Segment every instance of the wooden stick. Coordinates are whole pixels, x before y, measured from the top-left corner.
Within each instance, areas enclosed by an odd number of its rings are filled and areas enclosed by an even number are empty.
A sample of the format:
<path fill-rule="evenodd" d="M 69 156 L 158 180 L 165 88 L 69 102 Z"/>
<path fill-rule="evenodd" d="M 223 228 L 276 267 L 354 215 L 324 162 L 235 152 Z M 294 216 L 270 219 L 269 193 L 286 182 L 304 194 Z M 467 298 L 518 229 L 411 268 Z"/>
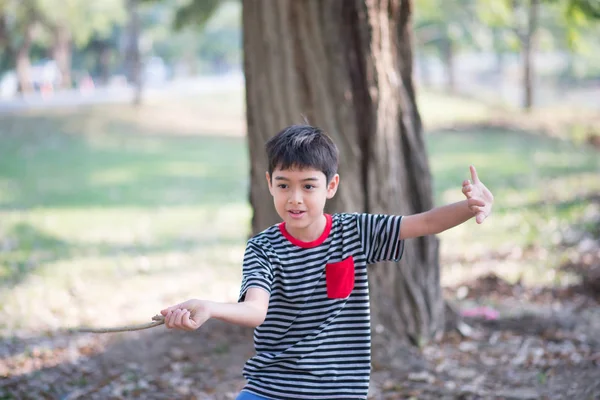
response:
<path fill-rule="evenodd" d="M 102 328 L 91 328 L 87 327 L 73 328 L 68 330 L 69 332 L 74 333 L 106 333 L 123 332 L 134 331 L 152 328 L 164 324 L 164 316 L 160 315 L 156 315 L 152 318 L 153 322 L 137 325 L 130 325 L 118 327 Z"/>

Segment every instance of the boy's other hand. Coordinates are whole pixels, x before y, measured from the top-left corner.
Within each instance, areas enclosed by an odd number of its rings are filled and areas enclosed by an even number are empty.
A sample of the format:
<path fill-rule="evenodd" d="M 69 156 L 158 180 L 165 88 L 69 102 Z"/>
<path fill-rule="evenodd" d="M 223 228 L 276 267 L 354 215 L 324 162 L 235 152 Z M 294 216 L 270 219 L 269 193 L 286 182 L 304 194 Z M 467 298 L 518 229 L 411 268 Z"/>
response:
<path fill-rule="evenodd" d="M 476 217 L 476 222 L 480 224 L 490 215 L 494 198 L 491 192 L 487 188 L 479 179 L 475 167 L 471 165 L 470 168 L 472 182 L 468 180 L 463 181 L 462 191 L 465 195 L 467 199 L 467 203 L 469 208 Z"/>
<path fill-rule="evenodd" d="M 210 317 L 209 302 L 202 300 L 193 299 L 161 310 L 161 314 L 165 317 L 165 326 L 169 329 L 178 329 L 188 331 L 192 331 L 197 329 L 205 323 Z"/>

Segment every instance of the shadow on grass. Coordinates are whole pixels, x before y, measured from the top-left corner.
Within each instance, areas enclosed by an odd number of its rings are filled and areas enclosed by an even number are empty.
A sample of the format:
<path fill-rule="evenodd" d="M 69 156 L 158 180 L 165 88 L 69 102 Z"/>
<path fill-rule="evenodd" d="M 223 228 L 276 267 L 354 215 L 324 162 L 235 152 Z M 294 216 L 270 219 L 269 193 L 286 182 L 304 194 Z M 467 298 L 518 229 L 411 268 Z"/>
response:
<path fill-rule="evenodd" d="M 161 238 L 161 240 L 148 243 L 122 244 L 98 243 L 87 243 L 75 241 L 66 241 L 41 230 L 30 224 L 23 222 L 19 222 L 12 226 L 6 233 L 4 241 L 9 246 L 0 252 L 0 289 L 6 290 L 15 287 L 25 279 L 30 274 L 47 265 L 57 261 L 66 261 L 91 254 L 98 257 L 149 256 L 175 250 L 186 253 L 215 245 L 217 239 L 210 237 L 188 237 L 182 236 Z M 236 237 L 219 237 L 218 246 L 239 246 L 243 245 L 243 240 Z M 148 275 L 164 273 L 159 269 L 153 269 L 143 273 Z"/>
<path fill-rule="evenodd" d="M 24 117 L 4 117 L 0 135 L 0 190 L 0 209 L 60 208 L 69 207 L 149 207 L 218 204 L 247 201 L 248 167 L 245 138 L 202 135 L 177 135 L 177 132 L 157 132 L 126 121 L 87 120 L 90 115 L 84 114 L 78 117 L 44 116 Z"/>
<path fill-rule="evenodd" d="M 4 270 L 0 269 L 0 274 L 3 278 L 0 282 L 0 288 L 10 287 L 19 283 L 30 273 L 36 269 L 41 265 L 69 256 L 70 252 L 70 244 L 51 235 L 41 231 L 27 223 L 21 222 L 12 226 L 8 231 L 4 242 L 6 247 L 0 254 L 0 266 L 4 265 Z"/>

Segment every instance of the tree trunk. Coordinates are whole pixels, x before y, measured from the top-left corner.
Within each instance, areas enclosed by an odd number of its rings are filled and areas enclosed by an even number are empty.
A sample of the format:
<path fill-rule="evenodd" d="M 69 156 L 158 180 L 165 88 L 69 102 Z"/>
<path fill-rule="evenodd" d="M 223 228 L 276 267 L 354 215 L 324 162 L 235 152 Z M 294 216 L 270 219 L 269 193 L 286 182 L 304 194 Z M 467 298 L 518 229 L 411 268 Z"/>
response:
<path fill-rule="evenodd" d="M 493 44 L 494 51 L 495 55 L 495 72 L 500 78 L 501 81 L 504 75 L 505 67 L 505 48 L 503 41 L 501 37 L 501 31 L 497 28 L 492 28 Z"/>
<path fill-rule="evenodd" d="M 14 49 L 11 45 L 10 40 L 10 35 L 9 28 L 6 21 L 7 17 L 0 10 L 0 49 L 3 51 L 0 55 L 0 73 L 8 69 L 14 65 L 15 59 L 15 53 Z"/>
<path fill-rule="evenodd" d="M 23 39 L 16 52 L 15 67 L 21 93 L 29 93 L 34 90 L 30 75 L 31 65 L 29 56 L 29 52 L 31 47 L 33 23 L 26 23 L 23 33 Z"/>
<path fill-rule="evenodd" d="M 429 61 L 426 53 L 424 52 L 420 55 L 415 55 L 414 61 L 418 68 L 420 78 L 420 82 L 422 86 L 427 88 L 432 87 L 432 80 L 431 73 L 429 65 Z"/>
<path fill-rule="evenodd" d="M 61 24 L 54 29 L 54 43 L 52 49 L 52 54 L 53 58 L 56 63 L 61 76 L 61 87 L 66 89 L 71 88 L 72 84 L 71 73 L 71 56 L 72 52 L 71 47 L 71 37 L 70 33 L 66 27 Z"/>
<path fill-rule="evenodd" d="M 537 28 L 538 18 L 539 0 L 530 0 L 528 10 L 528 21 L 526 33 L 522 44 L 523 70 L 524 97 L 523 102 L 524 109 L 528 111 L 533 107 L 535 77 L 533 61 L 533 55 L 535 44 L 535 35 Z"/>
<path fill-rule="evenodd" d="M 440 48 L 443 63 L 445 68 L 446 76 L 446 91 L 451 94 L 455 93 L 456 86 L 455 81 L 454 48 L 454 44 L 452 40 L 448 37 L 444 37 L 441 41 Z"/>
<path fill-rule="evenodd" d="M 305 116 L 309 123 L 325 129 L 338 145 L 341 155 L 339 172 L 342 180 L 337 195 L 328 205 L 327 211 L 411 214 L 433 207 L 431 179 L 412 79 L 413 58 L 410 19 L 412 13 L 410 0 L 361 1 L 357 0 L 281 0 L 243 0 L 244 58 L 248 134 L 251 165 L 250 201 L 254 211 L 252 226 L 255 233 L 279 221 L 267 189 L 265 174 L 267 168 L 264 142 L 287 125 L 303 122 Z M 407 241 L 402 262 L 373 266 L 370 271 L 373 328 L 392 337 L 400 337 L 419 344 L 428 341 L 444 330 L 444 309 L 439 280 L 438 243 L 434 236 Z"/>
<path fill-rule="evenodd" d="M 0 9 L 0 49 L 2 52 L 0 55 L 0 72 L 3 72 L 8 64 L 9 57 L 13 57 L 12 50 L 9 39 L 9 29 L 7 25 L 5 13 Z"/>
<path fill-rule="evenodd" d="M 141 104 L 142 84 L 142 70 L 140 48 L 139 44 L 140 32 L 140 22 L 138 8 L 138 0 L 127 0 L 127 10 L 129 17 L 127 30 L 128 34 L 128 42 L 126 52 L 128 79 L 133 86 L 134 92 L 133 104 L 137 105 Z"/>
<path fill-rule="evenodd" d="M 112 49 L 106 42 L 101 42 L 99 46 L 98 55 L 98 61 L 99 81 L 102 85 L 106 85 L 108 83 L 110 74 L 110 65 L 111 61 Z"/>

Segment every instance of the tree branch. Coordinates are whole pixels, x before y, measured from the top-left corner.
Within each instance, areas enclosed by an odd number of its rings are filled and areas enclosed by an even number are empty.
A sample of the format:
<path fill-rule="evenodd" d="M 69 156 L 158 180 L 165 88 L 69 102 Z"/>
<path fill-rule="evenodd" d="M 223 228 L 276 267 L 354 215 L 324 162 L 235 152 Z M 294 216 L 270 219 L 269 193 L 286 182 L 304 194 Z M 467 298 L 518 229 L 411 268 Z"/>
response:
<path fill-rule="evenodd" d="M 68 332 L 73 333 L 108 333 L 123 332 L 134 331 L 152 328 L 164 324 L 164 316 L 160 315 L 156 315 L 152 318 L 153 322 L 137 325 L 128 325 L 119 327 L 101 328 L 92 328 L 84 327 L 68 329 Z"/>

